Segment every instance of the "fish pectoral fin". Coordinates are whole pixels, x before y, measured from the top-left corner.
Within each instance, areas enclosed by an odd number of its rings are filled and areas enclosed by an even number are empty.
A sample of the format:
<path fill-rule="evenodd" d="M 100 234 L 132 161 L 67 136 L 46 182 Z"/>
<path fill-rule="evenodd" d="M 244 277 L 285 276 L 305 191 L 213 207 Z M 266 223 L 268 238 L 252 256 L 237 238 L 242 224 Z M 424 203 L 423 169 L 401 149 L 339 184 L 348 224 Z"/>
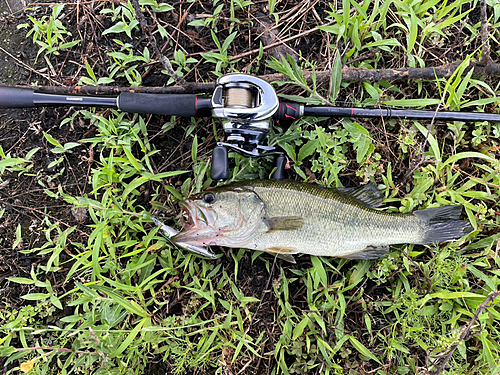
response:
<path fill-rule="evenodd" d="M 341 256 L 341 258 L 350 259 L 357 259 L 361 260 L 376 259 L 385 256 L 389 251 L 389 246 L 381 247 L 380 247 L 369 246 L 364 249 L 358 252 L 350 254 L 343 256 Z"/>
<path fill-rule="evenodd" d="M 283 216 L 281 217 L 274 217 L 268 218 L 264 220 L 265 224 L 268 226 L 268 233 L 273 231 L 284 230 L 294 230 L 299 229 L 303 226 L 304 220 L 301 216 Z"/>
<path fill-rule="evenodd" d="M 283 260 L 287 261 L 293 264 L 297 263 L 296 262 L 292 254 L 297 253 L 297 249 L 296 248 L 288 247 L 270 247 L 272 248 L 267 248 L 261 251 L 263 251 L 272 254 Z"/>

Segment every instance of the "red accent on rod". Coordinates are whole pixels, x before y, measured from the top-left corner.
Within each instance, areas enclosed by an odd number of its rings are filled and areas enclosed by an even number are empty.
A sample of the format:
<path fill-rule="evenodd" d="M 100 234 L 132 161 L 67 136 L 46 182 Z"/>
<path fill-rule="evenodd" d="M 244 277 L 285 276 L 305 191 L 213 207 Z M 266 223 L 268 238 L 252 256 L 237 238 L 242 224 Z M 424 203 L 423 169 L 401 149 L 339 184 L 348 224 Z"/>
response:
<path fill-rule="evenodd" d="M 197 104 L 198 96 L 196 96 L 195 99 L 195 117 L 197 117 Z"/>
<path fill-rule="evenodd" d="M 296 120 L 296 118 L 290 115 L 286 114 L 285 115 L 286 118 L 291 118 L 295 120 Z"/>
<path fill-rule="evenodd" d="M 296 108 L 288 104 L 286 104 L 286 107 L 291 109 L 295 111 L 296 113 L 297 109 Z"/>

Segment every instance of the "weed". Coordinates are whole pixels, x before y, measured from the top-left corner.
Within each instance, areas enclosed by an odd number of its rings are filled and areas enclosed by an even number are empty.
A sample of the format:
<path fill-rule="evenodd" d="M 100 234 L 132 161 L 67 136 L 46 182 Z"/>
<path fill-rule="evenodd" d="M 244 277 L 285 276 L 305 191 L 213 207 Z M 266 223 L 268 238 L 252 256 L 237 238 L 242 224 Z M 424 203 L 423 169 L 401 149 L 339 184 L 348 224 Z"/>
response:
<path fill-rule="evenodd" d="M 44 16 L 38 20 L 29 14 L 28 17 L 32 23 L 32 25 L 26 24 L 19 25 L 18 28 L 30 28 L 28 32 L 27 36 L 33 35 L 33 42 L 40 46 L 36 59 L 37 61 L 40 54 L 45 51 L 46 55 L 52 54 L 59 55 L 59 51 L 70 48 L 80 43 L 80 40 L 73 40 L 65 43 L 64 35 L 65 36 L 71 37 L 71 33 L 68 32 L 66 28 L 59 19 L 64 8 L 64 4 L 59 4 L 53 7 L 51 17 Z M 29 8 L 29 10 L 36 11 L 32 8 Z"/>
<path fill-rule="evenodd" d="M 238 33 L 237 31 L 234 32 L 227 37 L 222 44 L 220 42 L 215 32 L 211 30 L 212 39 L 219 49 L 219 53 L 213 52 L 202 53 L 203 58 L 208 62 L 215 64 L 215 69 L 214 73 L 218 76 L 222 76 L 222 69 L 226 68 L 232 64 L 236 63 L 236 60 L 230 63 L 229 59 L 228 50 L 230 45 Z"/>
<path fill-rule="evenodd" d="M 13 172 L 20 172 L 20 174 L 26 173 L 33 167 L 33 163 L 30 160 L 34 155 L 40 148 L 35 148 L 29 151 L 24 158 L 18 158 L 12 157 L 9 153 L 6 155 L 2 147 L 0 145 L 0 175 L 3 175 L 6 171 Z"/>
<path fill-rule="evenodd" d="M 134 10 L 132 5 L 129 0 L 126 4 L 120 4 L 117 8 L 113 2 L 111 9 L 106 8 L 101 11 L 102 14 L 110 14 L 113 16 L 111 18 L 112 22 L 116 22 L 114 25 L 104 31 L 103 35 L 114 33 L 120 33 L 124 32 L 128 37 L 128 38 L 132 38 L 132 31 L 138 27 L 139 23 L 136 18 Z M 116 21 L 120 19 L 117 23 Z"/>

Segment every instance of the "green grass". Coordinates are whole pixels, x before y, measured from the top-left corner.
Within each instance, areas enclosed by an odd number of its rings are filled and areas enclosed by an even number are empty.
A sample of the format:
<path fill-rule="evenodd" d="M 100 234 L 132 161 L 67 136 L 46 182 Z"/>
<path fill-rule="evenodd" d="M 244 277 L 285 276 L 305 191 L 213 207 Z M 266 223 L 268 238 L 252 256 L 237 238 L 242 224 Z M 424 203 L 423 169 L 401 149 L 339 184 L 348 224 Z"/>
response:
<path fill-rule="evenodd" d="M 497 298 L 479 314 L 465 340 L 459 339 L 483 301 L 500 287 L 498 198 L 500 193 L 499 124 L 449 122 L 438 126 L 416 121 L 334 121 L 306 117 L 289 127 L 276 125 L 270 135 L 270 143 L 283 148 L 291 162 L 291 175 L 301 181 L 315 177 L 318 183 L 332 186 L 375 181 L 385 194 L 387 209 L 404 212 L 435 205 L 462 204 L 475 230 L 463 240 L 425 247 L 409 245 L 393 248 L 387 256 L 377 261 L 356 261 L 302 256 L 294 266 L 260 253 L 226 248 L 215 262 L 173 248 L 157 231 L 145 213 L 152 210 L 151 201 L 166 205 L 165 211 L 177 209 L 174 200 L 215 184 L 209 178 L 209 152 L 199 147 L 214 132 L 211 121 L 169 119 L 162 129 L 166 134 L 191 140 L 190 158 L 175 170 L 159 172 L 154 161 L 162 150 L 148 135 L 147 116 L 129 116 L 116 111 L 86 110 L 72 116 L 96 127 L 95 133 L 78 143 L 63 144 L 46 132 L 45 137 L 58 157 L 67 155 L 81 144 L 92 146 L 95 161 L 89 173 L 89 192 L 82 196 L 71 194 L 61 186 L 56 192 L 46 189 L 52 198 L 88 210 L 91 225 L 65 228 L 48 215 L 37 230 L 46 237 L 42 245 L 21 251 L 41 255 L 44 262 L 33 266 L 30 275 L 11 277 L 8 281 L 30 286 L 22 307 L 1 306 L 0 351 L 11 375 L 32 368 L 31 373 L 45 374 L 89 372 L 99 374 L 194 373 L 346 374 L 367 371 L 376 374 L 414 374 L 437 370 L 444 354 L 457 345 L 446 370 L 447 374 L 500 374 L 500 312 Z M 478 23 L 471 24 L 469 6 L 479 6 L 473 1 L 342 1 L 343 8 L 327 7 L 323 38 L 329 35 L 334 62 L 331 85 L 307 84 L 302 70 L 321 68 L 305 55 L 301 61 L 268 59 L 266 71 L 284 73 L 307 103 L 317 104 L 351 96 L 360 105 L 387 104 L 414 107 L 440 104 L 447 109 L 498 110 L 497 88 L 467 74 L 429 82 L 393 84 L 386 82 L 355 84 L 340 81 L 341 59 L 353 59 L 370 50 L 383 51 L 355 66 L 373 68 L 382 65 L 381 58 L 403 59 L 402 66 L 426 67 L 426 47 L 449 42 L 460 26 L 469 32 L 463 42 L 469 59 L 479 59 L 473 39 L 478 37 Z M 169 40 L 165 54 L 188 80 L 195 79 L 192 70 L 203 58 L 204 74 L 212 78 L 238 69 L 255 72 L 265 64 L 231 60 L 243 38 L 248 1 L 206 3 L 211 16 L 192 24 L 212 38 L 216 50 L 195 59 L 175 47 L 163 21 L 156 25 L 158 43 Z M 87 63 L 81 73 L 81 82 L 98 85 L 116 80 L 135 87 L 151 62 L 146 43 L 134 45 L 142 36 L 132 5 L 103 2 L 95 9 L 112 25 L 99 32 L 111 38 L 101 78 L 95 65 Z M 69 47 L 69 35 L 57 20 L 61 8 L 55 7 L 50 16 L 30 15 L 29 33 L 48 55 Z M 272 160 L 256 161 L 231 154 L 232 180 L 268 177 L 272 171 Z M 23 173 L 36 180 L 39 172 L 32 169 L 33 150 L 15 159 L 0 148 L 0 172 Z M 174 10 L 156 1 L 139 2 L 160 20 Z M 401 185 L 401 168 L 411 168 L 419 155 L 423 162 Z M 277 2 L 269 1 L 276 21 L 284 13 Z M 16 252 L 23 236 L 20 225 L 11 246 Z M 41 24 L 57 25 L 58 36 L 54 38 Z M 61 42 L 45 49 L 43 39 Z"/>

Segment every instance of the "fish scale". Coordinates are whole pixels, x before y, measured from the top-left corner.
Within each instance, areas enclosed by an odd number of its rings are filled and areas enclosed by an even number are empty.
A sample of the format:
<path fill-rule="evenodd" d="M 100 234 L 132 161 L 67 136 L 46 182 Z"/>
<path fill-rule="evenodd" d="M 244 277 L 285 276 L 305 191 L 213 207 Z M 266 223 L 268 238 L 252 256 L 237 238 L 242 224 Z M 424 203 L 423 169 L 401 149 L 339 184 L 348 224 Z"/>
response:
<path fill-rule="evenodd" d="M 412 215 L 393 214 L 375 210 L 365 206 L 358 201 L 334 189 L 320 187 L 315 185 L 292 183 L 272 183 L 267 186 L 261 183 L 250 184 L 256 193 L 266 204 L 267 211 L 270 217 L 295 216 L 300 216 L 305 219 L 302 228 L 291 231 L 279 231 L 268 233 L 264 227 L 254 238 L 254 244 L 249 244 L 251 248 L 267 248 L 272 247 L 295 248 L 295 254 L 300 252 L 321 256 L 345 256 L 364 249 L 369 246 L 379 247 L 397 243 L 413 243 L 421 241 L 423 234 L 417 218 Z"/>

